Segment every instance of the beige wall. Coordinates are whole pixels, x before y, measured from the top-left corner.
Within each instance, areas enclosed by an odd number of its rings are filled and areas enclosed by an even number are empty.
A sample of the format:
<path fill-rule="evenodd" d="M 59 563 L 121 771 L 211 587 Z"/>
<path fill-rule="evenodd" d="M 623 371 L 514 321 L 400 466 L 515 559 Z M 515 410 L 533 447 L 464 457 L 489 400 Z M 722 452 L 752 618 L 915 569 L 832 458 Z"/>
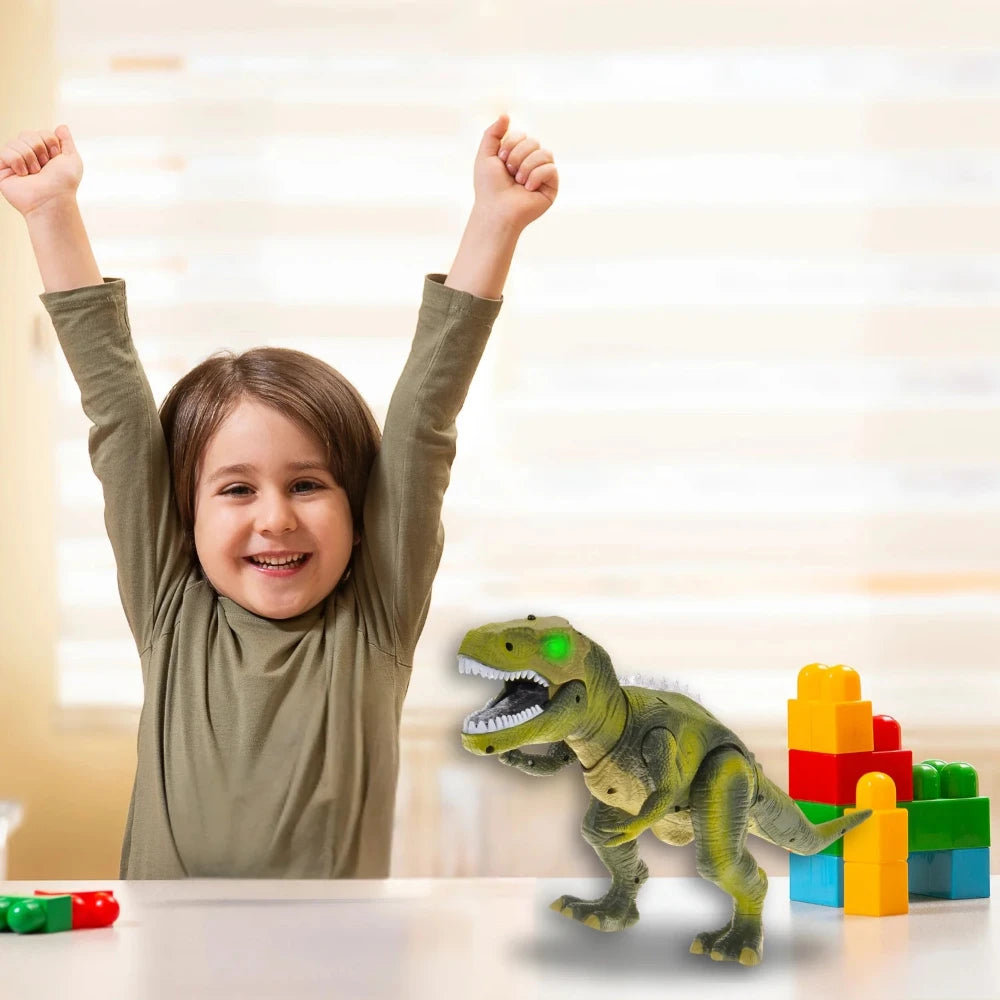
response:
<path fill-rule="evenodd" d="M 52 454 L 53 336 L 37 296 L 41 287 L 23 222 L 4 202 L 0 207 L 0 512 L 3 572 L 0 585 L 0 798 L 15 798 L 25 805 L 25 823 L 11 840 L 8 862 L 9 878 L 115 878 L 134 762 L 134 728 L 68 725 L 54 708 L 55 575 L 52 531 L 53 463 L 38 458 Z M 0 39 L 0 135 L 6 138 L 29 126 L 51 122 L 54 104 L 53 12 L 49 0 L 28 0 L 5 11 Z"/>

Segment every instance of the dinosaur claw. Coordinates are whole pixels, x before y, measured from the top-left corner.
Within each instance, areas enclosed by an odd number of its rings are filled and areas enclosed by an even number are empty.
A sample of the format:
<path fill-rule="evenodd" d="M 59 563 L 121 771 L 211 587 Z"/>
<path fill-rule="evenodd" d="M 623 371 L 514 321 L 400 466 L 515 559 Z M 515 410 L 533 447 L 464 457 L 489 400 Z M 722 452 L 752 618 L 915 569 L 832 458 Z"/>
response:
<path fill-rule="evenodd" d="M 588 901 L 574 896 L 562 896 L 549 905 L 550 909 L 593 929 L 606 932 L 621 931 L 638 921 L 639 915 L 634 903 L 628 900 L 609 903 L 606 897 L 601 899 Z"/>
<path fill-rule="evenodd" d="M 689 950 L 693 954 L 708 954 L 711 960 L 719 962 L 727 961 L 736 962 L 745 966 L 754 966 L 760 964 L 762 957 L 763 938 L 758 917 L 751 918 L 747 916 L 740 920 L 734 919 L 734 923 L 717 931 L 701 933 L 695 937 Z"/>

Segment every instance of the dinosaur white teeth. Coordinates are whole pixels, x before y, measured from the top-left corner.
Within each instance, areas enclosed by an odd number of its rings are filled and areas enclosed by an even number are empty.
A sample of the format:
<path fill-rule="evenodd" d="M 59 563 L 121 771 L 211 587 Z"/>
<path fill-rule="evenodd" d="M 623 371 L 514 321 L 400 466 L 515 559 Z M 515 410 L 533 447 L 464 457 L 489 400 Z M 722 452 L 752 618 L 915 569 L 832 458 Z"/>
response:
<path fill-rule="evenodd" d="M 546 689 L 550 686 L 548 681 L 532 669 L 508 672 L 488 666 L 464 654 L 458 654 L 458 669 L 460 674 L 476 675 L 489 679 L 511 681 L 525 679 L 530 680 Z"/>
<path fill-rule="evenodd" d="M 536 705 L 509 716 L 498 716 L 485 720 L 477 719 L 474 713 L 467 716 L 463 722 L 462 731 L 467 734 L 490 733 L 504 730 L 518 726 L 540 715 L 545 710 L 540 706 Z"/>

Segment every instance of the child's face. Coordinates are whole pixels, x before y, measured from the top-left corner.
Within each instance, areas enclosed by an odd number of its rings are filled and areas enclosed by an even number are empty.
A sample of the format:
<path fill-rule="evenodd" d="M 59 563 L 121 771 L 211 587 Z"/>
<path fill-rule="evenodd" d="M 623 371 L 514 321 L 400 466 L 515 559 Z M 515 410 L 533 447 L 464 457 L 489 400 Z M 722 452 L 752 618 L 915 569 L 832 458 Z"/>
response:
<path fill-rule="evenodd" d="M 281 620 L 296 616 L 317 605 L 333 591 L 346 569 L 356 539 L 348 498 L 328 470 L 320 442 L 274 409 L 246 398 L 236 406 L 208 443 L 201 460 L 195 496 L 194 540 L 201 567 L 215 590 L 258 616 Z M 277 567 L 259 565 L 262 557 L 287 565 Z"/>

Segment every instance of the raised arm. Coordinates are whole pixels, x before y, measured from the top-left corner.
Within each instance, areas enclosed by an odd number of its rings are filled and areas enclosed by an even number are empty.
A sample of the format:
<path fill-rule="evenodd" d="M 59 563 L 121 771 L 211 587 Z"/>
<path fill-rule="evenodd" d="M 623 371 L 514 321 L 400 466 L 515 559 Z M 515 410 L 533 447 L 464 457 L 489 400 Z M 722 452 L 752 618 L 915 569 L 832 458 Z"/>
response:
<path fill-rule="evenodd" d="M 92 423 L 89 440 L 91 463 L 101 482 L 105 501 L 105 521 L 116 559 L 121 600 L 140 653 L 152 642 L 157 611 L 186 570 L 181 533 L 171 494 L 165 445 L 153 396 L 133 344 L 128 323 L 124 281 L 102 279 L 75 198 L 84 167 L 68 129 L 62 125 L 54 132 L 23 132 L 0 150 L 0 195 L 24 216 L 45 289 L 42 298 L 80 391 L 84 411 Z"/>
<path fill-rule="evenodd" d="M 46 293 L 103 284 L 77 204 L 76 194 L 83 172 L 83 164 L 67 126 L 60 126 L 54 131 L 22 132 L 0 151 L 0 194 L 24 217 Z"/>
<path fill-rule="evenodd" d="M 455 452 L 457 418 L 489 335 L 517 242 L 525 227 L 545 212 L 556 195 L 558 179 L 551 155 L 535 140 L 508 131 L 508 118 L 502 115 L 484 132 L 474 163 L 475 200 L 454 263 L 447 277 L 433 276 L 425 280 L 424 297 L 410 354 L 392 397 L 386 418 L 381 449 L 373 468 L 366 496 L 363 537 L 355 564 L 360 597 L 376 616 L 373 627 L 383 640 L 392 644 L 400 661 L 408 665 L 427 614 L 432 584 L 444 545 L 440 514 Z"/>
<path fill-rule="evenodd" d="M 475 202 L 445 286 L 483 298 L 500 300 L 518 238 L 525 227 L 544 213 L 555 199 L 558 188 L 558 176 L 551 152 L 542 148 L 538 140 L 508 130 L 509 118 L 503 114 L 484 134 L 475 160 L 474 173 Z"/>

